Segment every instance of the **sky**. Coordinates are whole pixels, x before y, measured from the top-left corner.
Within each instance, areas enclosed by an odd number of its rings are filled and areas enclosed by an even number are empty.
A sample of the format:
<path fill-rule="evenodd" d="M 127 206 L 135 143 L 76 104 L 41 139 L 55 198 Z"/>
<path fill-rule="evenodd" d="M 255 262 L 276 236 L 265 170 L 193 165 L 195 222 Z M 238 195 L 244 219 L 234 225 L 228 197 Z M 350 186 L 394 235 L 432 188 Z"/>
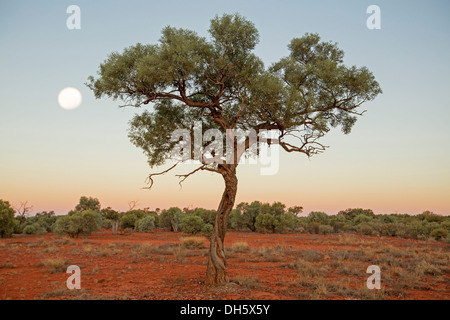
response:
<path fill-rule="evenodd" d="M 257 200 L 267 202 L 281 201 L 288 206 L 301 205 L 306 213 L 322 210 L 330 215 L 347 208 L 369 208 L 380 214 L 397 213 L 417 214 L 427 210 L 446 215 L 450 214 L 450 104 L 448 99 L 450 64 L 448 57 L 450 50 L 450 1 L 384 1 L 378 0 L 330 1 L 209 0 L 175 1 L 37 1 L 5 0 L 0 3 L 0 198 L 14 205 L 27 201 L 33 206 L 33 213 L 52 210 L 61 215 L 74 208 L 81 196 L 91 196 L 99 199 L 103 208 L 109 206 L 117 210 L 128 210 L 128 202 L 135 201 L 140 208 L 194 207 L 217 208 L 223 191 L 223 179 L 214 173 L 203 172 L 191 177 L 180 187 L 174 174 L 190 172 L 194 167 L 186 165 L 171 173 L 156 178 L 152 190 L 144 190 L 147 174 L 166 169 L 169 165 L 151 169 L 144 154 L 130 142 L 127 136 L 128 123 L 139 110 L 132 108 L 118 108 L 120 102 L 106 99 L 97 100 L 86 86 L 88 76 L 96 75 L 99 65 L 110 53 L 138 43 L 157 43 L 161 29 L 168 25 L 192 30 L 207 38 L 210 19 L 225 13 L 239 13 L 254 23 L 260 34 L 260 41 L 254 52 L 269 66 L 289 54 L 287 46 L 291 40 L 308 32 L 317 32 L 324 41 L 335 41 L 345 53 L 344 61 L 346 65 L 366 66 L 374 75 L 384 93 L 363 106 L 367 112 L 358 120 L 349 136 L 334 129 L 321 141 L 330 147 L 322 154 L 308 158 L 304 154 L 280 153 L 278 174 L 261 176 L 260 165 L 243 165 L 238 168 L 239 185 L 236 203 Z M 68 86 L 78 88 L 83 98 L 81 105 L 73 110 L 64 110 L 58 105 L 57 98 L 60 90 Z M 367 29 L 366 22 L 370 15 L 366 11 L 369 5 L 378 5 L 381 10 L 381 29 Z M 66 11 L 71 4 L 80 7 L 80 29 L 68 29 L 66 23 L 70 15 Z"/>

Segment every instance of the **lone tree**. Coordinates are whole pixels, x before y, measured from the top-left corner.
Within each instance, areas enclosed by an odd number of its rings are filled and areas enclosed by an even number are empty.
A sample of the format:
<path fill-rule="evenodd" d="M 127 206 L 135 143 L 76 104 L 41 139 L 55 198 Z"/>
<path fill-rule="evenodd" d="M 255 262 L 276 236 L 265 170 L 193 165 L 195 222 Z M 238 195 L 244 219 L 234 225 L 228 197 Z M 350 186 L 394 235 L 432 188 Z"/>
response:
<path fill-rule="evenodd" d="M 302 37 L 293 39 L 289 45 L 290 55 L 267 68 L 253 52 L 260 37 L 254 24 L 237 14 L 225 15 L 212 19 L 209 31 L 210 39 L 201 37 L 192 31 L 170 27 L 164 28 L 158 44 L 150 45 L 137 44 L 127 48 L 121 53 L 112 53 L 100 66 L 97 78 L 90 76 L 87 84 L 97 98 L 106 97 L 125 102 L 120 107 L 132 106 L 137 108 L 151 103 L 153 108 L 135 116 L 130 123 L 129 136 L 132 142 L 143 150 L 151 167 L 162 165 L 171 159 L 173 147 L 179 142 L 172 140 L 172 133 L 177 129 L 195 130 L 200 120 L 203 129 L 216 129 L 226 132 L 227 141 L 232 140 L 231 149 L 222 146 L 224 153 L 232 152 L 233 161 L 206 161 L 206 144 L 202 143 L 201 155 L 194 158 L 199 161 L 199 168 L 184 175 L 179 175 L 180 183 L 193 174 L 203 170 L 216 173 L 223 177 L 225 188 L 216 214 L 214 229 L 210 239 L 210 248 L 206 278 L 206 284 L 222 284 L 228 281 L 225 255 L 223 246 L 229 214 L 235 203 L 238 182 L 236 170 L 242 155 L 257 143 L 248 137 L 243 140 L 231 135 L 227 129 L 260 132 L 264 130 L 276 130 L 279 134 L 278 144 L 286 151 L 304 153 L 309 157 L 327 149 L 319 140 L 333 127 L 340 126 L 345 134 L 349 133 L 358 116 L 364 112 L 358 109 L 364 103 L 372 100 L 382 91 L 368 68 L 346 67 L 343 63 L 344 52 L 334 43 L 321 41 L 317 34 L 306 34 Z M 150 174 L 148 180 L 151 188 L 154 176 L 166 173 L 183 161 L 179 161 L 163 172 Z"/>

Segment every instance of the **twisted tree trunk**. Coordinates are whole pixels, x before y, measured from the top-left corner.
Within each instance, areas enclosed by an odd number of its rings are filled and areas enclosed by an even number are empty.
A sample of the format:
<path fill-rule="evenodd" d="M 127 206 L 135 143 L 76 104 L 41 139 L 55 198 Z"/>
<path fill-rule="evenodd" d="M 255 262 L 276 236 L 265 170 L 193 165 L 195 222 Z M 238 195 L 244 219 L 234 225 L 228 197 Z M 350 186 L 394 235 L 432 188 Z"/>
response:
<path fill-rule="evenodd" d="M 236 165 L 220 165 L 225 184 L 225 189 L 217 211 L 214 228 L 210 241 L 210 250 L 209 254 L 206 278 L 206 284 L 211 285 L 220 285 L 228 282 L 228 276 L 226 270 L 226 261 L 224 247 L 224 241 L 227 228 L 227 223 L 229 215 L 234 205 L 237 192 L 237 186 L 238 182 L 236 174 Z"/>

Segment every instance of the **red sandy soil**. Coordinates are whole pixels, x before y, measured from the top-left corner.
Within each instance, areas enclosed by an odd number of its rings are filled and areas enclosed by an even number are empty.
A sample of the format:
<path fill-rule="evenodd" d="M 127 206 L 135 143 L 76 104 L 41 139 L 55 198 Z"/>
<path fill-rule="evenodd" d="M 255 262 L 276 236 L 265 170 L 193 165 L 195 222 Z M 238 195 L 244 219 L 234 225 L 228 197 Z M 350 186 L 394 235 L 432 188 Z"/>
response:
<path fill-rule="evenodd" d="M 199 249 L 187 249 L 179 247 L 181 237 L 188 237 L 184 234 L 157 230 L 151 233 L 121 233 L 113 235 L 109 229 L 88 236 L 72 239 L 59 237 L 51 233 L 43 235 L 22 235 L 7 239 L 0 239 L 0 299 L 155 299 L 160 300 L 171 299 L 260 299 L 264 300 L 291 299 L 437 299 L 446 300 L 450 298 L 449 253 L 449 245 L 443 242 L 354 235 L 265 234 L 228 231 L 225 242 L 228 257 L 227 268 L 232 283 L 218 287 L 204 286 L 208 247 L 208 241 L 205 237 L 204 247 Z M 365 288 L 367 277 L 366 268 L 373 263 L 366 261 L 353 262 L 349 268 L 356 267 L 347 274 L 335 271 L 338 266 L 333 264 L 331 254 L 337 250 L 361 249 L 371 248 L 380 252 L 385 248 L 423 252 L 436 252 L 436 257 L 441 257 L 440 271 L 436 275 L 426 274 L 417 285 L 409 286 L 396 282 L 395 269 L 391 270 L 388 262 L 384 270 L 389 274 L 380 294 Z M 311 279 L 309 284 L 299 284 L 298 270 L 291 266 L 298 258 L 297 251 L 314 250 L 326 256 L 321 262 L 313 262 L 319 267 L 326 262 L 329 267 L 325 277 L 320 279 L 329 287 L 325 292 L 315 285 L 319 279 Z M 65 283 L 70 274 L 65 272 L 68 265 L 78 265 L 81 269 L 81 290 L 68 290 Z M 44 261 L 57 258 L 64 259 L 64 270 L 52 273 Z M 139 249 L 144 244 L 151 244 L 158 250 L 149 255 L 141 255 Z M 233 250 L 232 245 L 237 242 L 247 242 L 249 249 L 241 251 Z M 257 254 L 259 248 L 273 248 L 270 257 Z M 351 292 L 331 290 L 332 286 L 341 284 L 350 288 Z M 180 258 L 173 251 L 182 253 L 184 257 Z"/>

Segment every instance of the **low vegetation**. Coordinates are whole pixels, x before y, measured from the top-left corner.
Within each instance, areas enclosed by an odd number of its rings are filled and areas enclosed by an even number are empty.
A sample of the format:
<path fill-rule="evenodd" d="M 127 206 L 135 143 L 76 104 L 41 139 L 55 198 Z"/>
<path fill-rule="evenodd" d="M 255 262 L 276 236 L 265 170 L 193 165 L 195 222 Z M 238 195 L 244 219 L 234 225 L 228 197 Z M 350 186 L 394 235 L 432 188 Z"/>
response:
<path fill-rule="evenodd" d="M 359 208 L 342 210 L 337 215 L 329 215 L 324 212 L 313 211 L 306 215 L 302 213 L 303 208 L 299 206 L 287 208 L 283 203 L 275 202 L 271 204 L 255 201 L 251 203 L 240 203 L 232 211 L 228 220 L 228 229 L 232 230 L 265 233 L 305 233 L 322 235 L 349 232 L 372 236 L 383 236 L 407 238 L 422 240 L 431 239 L 450 242 L 450 217 L 438 215 L 428 210 L 419 215 L 397 214 L 375 214 L 372 210 Z M 101 209 L 99 200 L 91 197 L 82 197 L 76 207 L 66 215 L 56 215 L 54 211 L 38 213 L 30 217 L 25 217 L 21 215 L 14 216 L 15 211 L 8 201 L 0 200 L 0 237 L 10 237 L 14 234 L 43 234 L 50 232 L 63 236 L 74 238 L 88 235 L 101 229 L 110 229 L 114 233 L 119 231 L 128 233 L 133 232 L 148 233 L 158 229 L 180 232 L 194 236 L 211 236 L 215 219 L 215 210 L 209 210 L 201 208 L 186 208 L 182 209 L 175 207 L 160 211 L 154 211 L 134 209 L 124 212 L 119 212 L 109 207 Z"/>

